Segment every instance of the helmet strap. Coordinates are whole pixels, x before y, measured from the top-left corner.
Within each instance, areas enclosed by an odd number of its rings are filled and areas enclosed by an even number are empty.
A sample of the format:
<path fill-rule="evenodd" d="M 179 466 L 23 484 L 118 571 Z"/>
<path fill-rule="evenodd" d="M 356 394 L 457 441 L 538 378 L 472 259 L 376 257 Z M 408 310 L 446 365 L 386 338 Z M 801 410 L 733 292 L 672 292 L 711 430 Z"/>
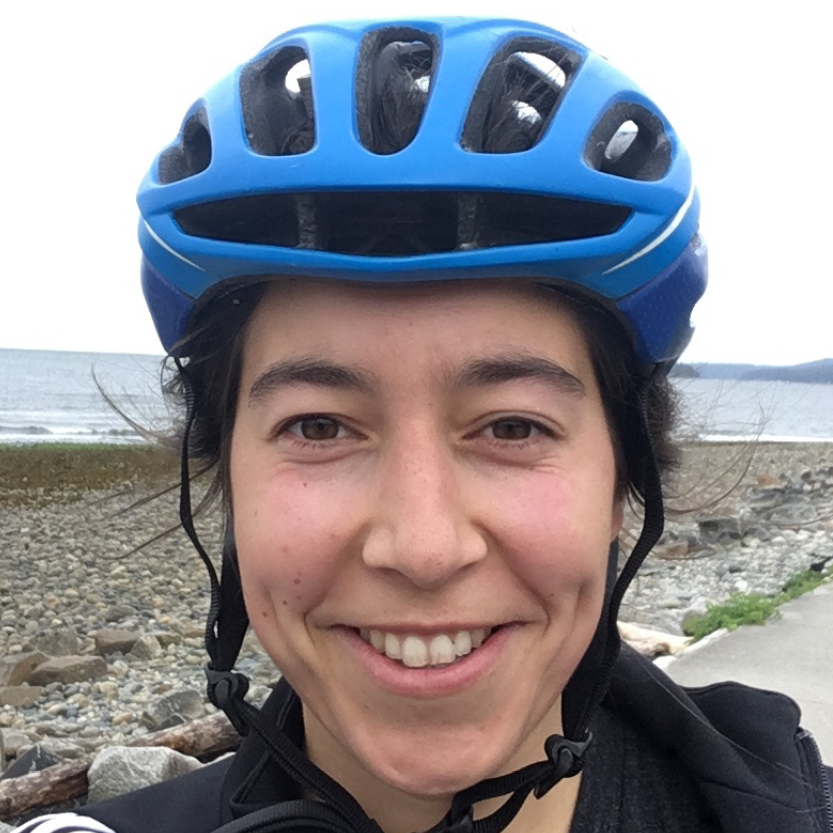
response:
<path fill-rule="evenodd" d="M 186 415 L 181 451 L 180 522 L 208 571 L 211 588 L 211 601 L 206 622 L 205 643 L 210 660 L 206 667 L 208 697 L 213 704 L 224 711 L 241 736 L 253 730 L 273 758 L 297 784 L 323 801 L 294 801 L 283 810 L 276 806 L 270 813 L 276 823 L 293 819 L 331 832 L 334 823 L 349 833 L 382 833 L 378 825 L 368 817 L 354 797 L 308 759 L 279 726 L 265 720 L 260 710 L 245 700 L 249 682 L 245 675 L 232 670 L 249 624 L 240 586 L 232 523 L 227 526 L 223 550 L 222 583 L 194 528 L 190 489 L 189 445 L 197 404 L 194 390 L 185 368 L 176 360 L 185 393 Z M 587 727 L 607 691 L 620 646 L 616 619 L 623 595 L 642 562 L 663 532 L 664 516 L 661 482 L 648 425 L 647 398 L 648 383 L 639 398 L 642 439 L 648 449 L 644 483 L 644 520 L 641 534 L 613 588 L 606 612 L 604 651 L 591 694 L 570 734 L 579 741 L 552 734 L 545 742 L 546 759 L 503 776 L 486 779 L 456 794 L 444 819 L 425 833 L 499 833 L 511 823 L 531 793 L 539 799 L 563 779 L 580 773 L 593 737 Z M 476 803 L 506 795 L 510 796 L 495 812 L 481 819 L 474 820 L 473 808 Z"/>

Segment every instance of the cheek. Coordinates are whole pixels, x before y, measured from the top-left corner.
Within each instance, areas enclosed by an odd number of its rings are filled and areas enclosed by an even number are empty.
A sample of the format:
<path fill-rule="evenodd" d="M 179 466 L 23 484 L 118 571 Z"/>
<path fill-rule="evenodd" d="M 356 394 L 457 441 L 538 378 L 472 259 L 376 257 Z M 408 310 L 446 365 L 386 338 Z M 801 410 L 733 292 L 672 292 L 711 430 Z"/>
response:
<path fill-rule="evenodd" d="M 528 483 L 526 488 L 510 489 L 501 497 L 501 527 L 495 532 L 502 537 L 503 549 L 511 556 L 513 571 L 526 585 L 551 602 L 557 602 L 589 591 L 594 597 L 603 591 L 615 512 L 611 488 L 605 483 L 574 479 L 567 476 L 543 476 Z"/>
<path fill-rule="evenodd" d="M 232 503 L 236 541 L 242 582 L 252 622 L 284 613 L 304 613 L 314 609 L 326 595 L 340 563 L 340 546 L 346 536 L 343 503 L 331 501 L 317 489 L 308 488 L 302 483 L 287 483 L 278 478 L 262 482 L 256 489 L 245 483 L 234 489 Z"/>

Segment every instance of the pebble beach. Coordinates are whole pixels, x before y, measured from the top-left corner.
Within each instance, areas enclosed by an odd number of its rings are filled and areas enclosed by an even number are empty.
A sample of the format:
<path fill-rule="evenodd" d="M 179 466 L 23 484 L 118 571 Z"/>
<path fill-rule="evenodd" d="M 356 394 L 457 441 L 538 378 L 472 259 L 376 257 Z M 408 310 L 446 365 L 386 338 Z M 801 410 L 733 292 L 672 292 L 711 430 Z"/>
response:
<path fill-rule="evenodd" d="M 213 712 L 204 699 L 203 621 L 208 599 L 206 571 L 183 532 L 177 529 L 176 491 L 145 500 L 176 482 L 176 461 L 160 451 L 121 446 L 70 449 L 38 445 L 0 448 L 0 729 L 7 762 L 39 741 L 59 759 L 69 759 Z M 686 617 L 739 591 L 776 594 L 790 576 L 833 558 L 833 443 L 688 443 L 681 472 L 668 484 L 669 510 L 665 535 L 625 598 L 621 619 L 679 635 Z M 250 700 L 262 700 L 278 674 L 250 636 L 237 667 L 253 678 Z M 208 552 L 218 554 L 222 523 L 217 510 L 205 513 L 196 524 Z M 638 534 L 639 518 L 631 514 L 621 541 L 626 551 Z"/>

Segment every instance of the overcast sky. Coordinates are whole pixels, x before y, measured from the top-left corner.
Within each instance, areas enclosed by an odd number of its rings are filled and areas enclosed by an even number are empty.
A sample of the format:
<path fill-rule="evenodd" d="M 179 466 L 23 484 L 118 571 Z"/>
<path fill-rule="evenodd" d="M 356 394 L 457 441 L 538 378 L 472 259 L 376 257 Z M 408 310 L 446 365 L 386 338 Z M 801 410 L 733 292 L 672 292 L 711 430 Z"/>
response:
<path fill-rule="evenodd" d="M 157 151 L 175 136 L 187 107 L 216 81 L 282 31 L 308 22 L 336 18 L 418 14 L 511 14 L 553 25 L 577 36 L 632 76 L 663 108 L 693 156 L 703 206 L 702 225 L 711 252 L 710 290 L 695 312 L 696 333 L 685 359 L 788 364 L 833 356 L 833 269 L 831 265 L 831 136 L 828 29 L 824 4 L 803 0 L 782 5 L 779 16 L 752 2 L 529 2 L 524 5 L 488 0 L 354 0 L 350 4 L 325 0 L 312 4 L 242 0 L 219 2 L 68 2 L 63 2 L 4 3 L 0 12 L 0 65 L 3 87 L 2 163 L 3 267 L 0 300 L 0 347 L 154 353 L 160 352 L 139 288 L 134 191 Z"/>

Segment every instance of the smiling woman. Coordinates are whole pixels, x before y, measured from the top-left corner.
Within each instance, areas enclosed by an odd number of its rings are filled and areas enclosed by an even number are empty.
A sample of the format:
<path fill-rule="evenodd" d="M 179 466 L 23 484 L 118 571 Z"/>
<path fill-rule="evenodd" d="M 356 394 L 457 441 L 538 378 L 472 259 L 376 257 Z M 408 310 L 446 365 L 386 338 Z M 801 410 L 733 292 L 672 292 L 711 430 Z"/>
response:
<path fill-rule="evenodd" d="M 398 830 L 391 788 L 425 796 L 425 811 L 407 829 L 427 828 L 443 815 L 445 797 L 497 772 L 520 768 L 519 746 L 542 748 L 547 735 L 562 731 L 558 697 L 595 632 L 604 595 L 607 555 L 622 520 L 622 498 L 617 495 L 613 447 L 585 340 L 569 314 L 535 288 L 491 282 L 373 289 L 298 282 L 268 291 L 249 324 L 243 355 L 242 386 L 230 453 L 232 513 L 247 609 L 258 638 L 304 702 L 307 751 L 312 759 L 357 795 L 362 781 L 376 780 L 368 812 L 387 830 Z M 292 356 L 314 371 L 286 372 Z M 414 758 L 416 743 L 428 744 L 435 754 Z"/>
<path fill-rule="evenodd" d="M 25 831 L 381 833 L 543 833 L 826 830 L 831 813 L 829 784 L 791 700 L 734 685 L 687 692 L 619 643 L 615 615 L 633 575 L 663 530 L 662 475 L 675 459 L 668 437 L 675 411 L 665 375 L 690 337 L 690 312 L 705 287 L 706 266 L 688 157 L 659 109 L 605 61 L 558 32 L 528 23 L 450 19 L 308 27 L 278 39 L 193 106 L 175 143 L 159 155 L 140 191 L 143 287 L 160 336 L 180 372 L 168 391 L 182 407 L 182 523 L 209 567 L 213 593 L 207 631 L 208 695 L 246 736 L 237 755 L 178 780 L 20 828 Z M 228 524 L 220 583 L 193 527 L 188 482 L 190 459 L 212 469 Z M 260 709 L 246 701 L 247 680 L 233 668 L 248 623 L 284 678 Z M 628 497 L 644 504 L 645 528 L 620 572 L 617 539 Z"/>

